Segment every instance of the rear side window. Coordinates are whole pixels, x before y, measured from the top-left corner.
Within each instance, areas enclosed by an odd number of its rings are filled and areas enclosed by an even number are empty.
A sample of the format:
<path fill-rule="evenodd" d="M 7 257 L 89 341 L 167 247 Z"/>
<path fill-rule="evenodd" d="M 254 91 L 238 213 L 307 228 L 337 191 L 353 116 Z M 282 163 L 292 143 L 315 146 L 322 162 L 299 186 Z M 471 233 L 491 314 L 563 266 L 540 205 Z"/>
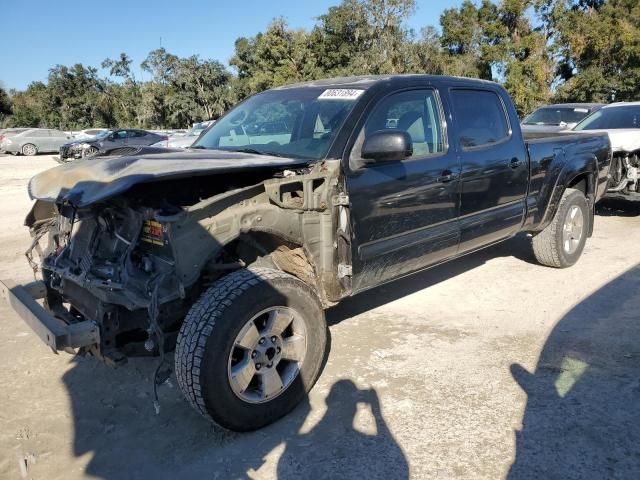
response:
<path fill-rule="evenodd" d="M 510 134 L 505 111 L 502 102 L 497 94 L 491 91 L 464 89 L 455 89 L 451 91 L 451 95 L 455 117 L 458 127 L 458 136 L 460 144 L 463 148 L 470 148 L 494 144 L 506 139 Z"/>

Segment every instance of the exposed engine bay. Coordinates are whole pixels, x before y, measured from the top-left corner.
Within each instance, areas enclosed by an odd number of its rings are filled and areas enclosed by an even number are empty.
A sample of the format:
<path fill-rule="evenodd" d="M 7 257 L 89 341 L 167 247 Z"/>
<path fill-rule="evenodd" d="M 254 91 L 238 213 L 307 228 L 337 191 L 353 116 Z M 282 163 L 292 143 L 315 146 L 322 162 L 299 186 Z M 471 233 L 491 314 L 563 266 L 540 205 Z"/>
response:
<path fill-rule="evenodd" d="M 347 234 L 335 240 L 339 217 L 346 217 L 347 211 L 333 200 L 340 193 L 338 161 L 326 161 L 295 169 L 261 169 L 226 175 L 187 177 L 138 184 L 121 194 L 81 207 L 68 202 L 37 201 L 27 219 L 34 241 L 26 256 L 35 270 L 39 270 L 48 289 L 44 304 L 54 315 L 68 324 L 92 319 L 100 328 L 100 344 L 82 348 L 79 354 L 89 353 L 113 365 L 123 362 L 129 356 L 162 354 L 173 347 L 181 324 L 191 305 L 211 283 L 233 270 L 260 262 L 273 266 L 318 286 L 323 302 L 330 304 L 346 295 L 350 288 L 350 277 L 336 278 L 337 264 L 351 261 Z"/>
<path fill-rule="evenodd" d="M 618 151 L 613 153 L 613 160 L 610 171 L 611 179 L 607 193 L 616 193 L 624 195 L 629 195 L 640 194 L 640 188 L 639 184 L 640 176 L 640 149 L 633 151 Z"/>

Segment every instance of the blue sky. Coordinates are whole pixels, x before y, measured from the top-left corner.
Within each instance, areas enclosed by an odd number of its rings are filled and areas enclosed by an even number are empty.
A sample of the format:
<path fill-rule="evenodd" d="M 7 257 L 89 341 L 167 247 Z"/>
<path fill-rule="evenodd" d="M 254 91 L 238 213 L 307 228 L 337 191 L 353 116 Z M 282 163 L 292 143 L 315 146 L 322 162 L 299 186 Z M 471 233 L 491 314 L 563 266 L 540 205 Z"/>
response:
<path fill-rule="evenodd" d="M 1 10 L 4 21 L 0 29 L 0 83 L 7 88 L 23 89 L 32 81 L 46 79 L 49 68 L 57 64 L 70 65 L 77 63 L 98 67 L 106 57 L 115 58 L 123 51 L 133 57 L 136 77 L 144 76 L 138 67 L 149 51 L 162 45 L 170 52 L 180 56 L 199 55 L 204 58 L 216 59 L 226 64 L 233 53 L 235 39 L 241 36 L 251 36 L 264 29 L 274 17 L 284 16 L 293 28 L 309 28 L 314 25 L 316 17 L 325 12 L 329 6 L 340 4 L 340 0 L 269 0 L 215 1 L 175 0 L 135 1 L 112 0 L 105 2 L 34 0 L 13 0 L 3 3 Z M 417 0 L 417 11 L 408 24 L 417 31 L 424 26 L 437 25 L 440 14 L 445 8 L 460 5 L 463 0 Z"/>

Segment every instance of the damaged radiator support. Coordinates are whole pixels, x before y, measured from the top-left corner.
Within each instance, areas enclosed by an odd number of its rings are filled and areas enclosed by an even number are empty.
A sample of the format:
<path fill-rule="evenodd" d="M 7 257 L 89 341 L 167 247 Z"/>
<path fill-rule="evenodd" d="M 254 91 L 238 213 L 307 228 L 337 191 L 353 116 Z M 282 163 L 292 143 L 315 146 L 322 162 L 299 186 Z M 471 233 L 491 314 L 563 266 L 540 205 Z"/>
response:
<path fill-rule="evenodd" d="M 615 162 L 611 169 L 612 173 L 612 185 L 608 190 L 609 193 L 625 192 L 634 193 L 639 191 L 638 185 L 640 178 L 640 153 L 636 151 L 634 152 L 618 152 L 614 154 Z"/>

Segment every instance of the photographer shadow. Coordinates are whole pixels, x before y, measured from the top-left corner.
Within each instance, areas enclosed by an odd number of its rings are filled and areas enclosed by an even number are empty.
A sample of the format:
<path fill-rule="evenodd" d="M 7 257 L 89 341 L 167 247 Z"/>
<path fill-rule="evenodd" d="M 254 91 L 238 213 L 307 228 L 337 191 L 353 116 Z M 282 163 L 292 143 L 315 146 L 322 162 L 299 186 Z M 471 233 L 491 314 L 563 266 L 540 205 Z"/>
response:
<path fill-rule="evenodd" d="M 177 390 L 166 385 L 161 389 L 162 411 L 160 415 L 153 415 L 149 394 L 138 386 L 136 395 L 131 394 L 142 375 L 147 379 L 154 366 L 144 359 L 133 363 L 126 369 L 111 370 L 88 359 L 79 359 L 63 380 L 70 394 L 75 428 L 73 452 L 76 457 L 92 455 L 84 473 L 101 479 L 178 478 L 260 479 L 318 478 L 409 478 L 409 467 L 403 452 L 386 425 L 375 390 L 359 390 L 351 380 L 339 380 L 331 386 L 322 418 L 315 424 L 322 401 L 316 397 L 312 403 L 308 397 L 287 416 L 275 423 L 258 431 L 241 434 L 227 431 L 209 423 L 190 409 Z M 87 384 L 88 377 L 100 381 L 106 392 L 101 398 L 80 386 Z M 365 411 L 364 419 L 357 423 L 356 418 L 360 410 Z M 304 428 L 305 423 L 315 423 L 309 430 Z M 364 424 L 367 433 L 361 431 Z"/>
<path fill-rule="evenodd" d="M 547 340 L 533 374 L 518 364 L 511 365 L 511 375 L 528 396 L 521 430 L 516 432 L 516 457 L 507 476 L 510 480 L 533 479 L 567 479 L 640 478 L 640 267 L 636 266 L 601 288 L 577 305 L 559 321 Z"/>

